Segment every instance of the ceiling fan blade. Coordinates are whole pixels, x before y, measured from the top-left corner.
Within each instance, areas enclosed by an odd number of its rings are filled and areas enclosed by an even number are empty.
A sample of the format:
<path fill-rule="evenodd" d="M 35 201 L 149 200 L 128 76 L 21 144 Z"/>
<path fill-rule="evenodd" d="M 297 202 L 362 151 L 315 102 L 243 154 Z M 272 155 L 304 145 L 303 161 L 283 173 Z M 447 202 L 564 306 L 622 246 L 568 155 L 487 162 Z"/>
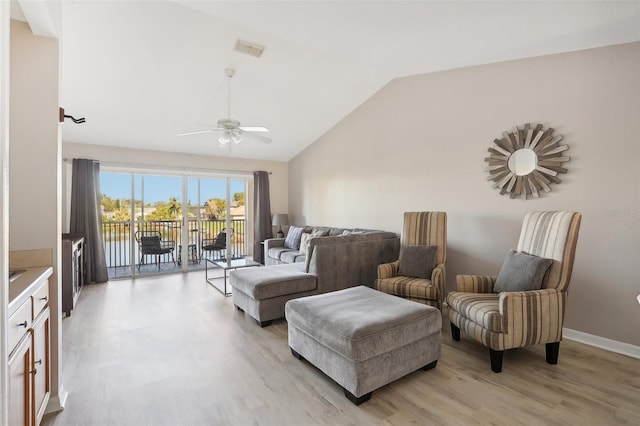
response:
<path fill-rule="evenodd" d="M 235 74 L 235 69 L 229 68 L 224 70 L 227 77 L 228 88 L 227 109 L 227 118 L 222 118 L 217 121 L 217 129 L 213 126 L 199 123 L 207 127 L 213 127 L 208 130 L 184 133 L 179 136 L 213 132 L 218 131 L 224 132 L 218 141 L 222 147 L 227 147 L 228 151 L 230 142 L 237 144 L 241 142 L 243 136 L 267 144 L 272 142 L 271 138 L 258 134 L 259 133 L 268 133 L 270 130 L 262 126 L 242 126 L 239 120 L 231 118 L 231 79 Z"/>
<path fill-rule="evenodd" d="M 244 131 L 249 132 L 257 132 L 268 133 L 269 131 L 270 130 L 262 126 L 240 126 L 239 128 Z"/>
<path fill-rule="evenodd" d="M 248 138 L 253 139 L 260 142 L 268 144 L 272 142 L 272 139 L 262 135 L 252 132 L 246 131 L 242 133 L 243 137 L 245 136 Z"/>
<path fill-rule="evenodd" d="M 213 132 L 217 130 L 214 129 L 209 129 L 205 130 L 197 131 L 182 133 L 178 134 L 178 136 L 184 136 L 200 134 Z"/>

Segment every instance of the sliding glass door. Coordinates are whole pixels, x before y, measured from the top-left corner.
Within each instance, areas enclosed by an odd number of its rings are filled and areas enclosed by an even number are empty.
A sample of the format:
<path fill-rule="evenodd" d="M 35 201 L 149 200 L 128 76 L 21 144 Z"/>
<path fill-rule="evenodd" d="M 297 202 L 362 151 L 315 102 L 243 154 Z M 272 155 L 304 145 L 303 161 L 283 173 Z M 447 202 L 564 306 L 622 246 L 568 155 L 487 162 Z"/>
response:
<path fill-rule="evenodd" d="M 177 175 L 154 173 L 123 173 L 104 167 L 101 173 L 102 207 L 102 228 L 105 244 L 106 259 L 110 278 L 200 269 L 204 268 L 204 258 L 230 258 L 251 255 L 251 246 L 247 232 L 246 219 L 248 180 L 241 178 Z M 225 234 L 226 243 L 222 248 L 213 244 L 221 233 Z"/>
<path fill-rule="evenodd" d="M 221 233 L 225 233 L 226 246 L 224 250 L 214 249 L 202 249 L 202 257 L 217 258 L 221 257 L 228 258 L 241 257 L 248 254 L 250 250 L 246 243 L 247 239 L 246 212 L 246 200 L 247 184 L 246 180 L 210 178 L 193 178 L 188 180 L 190 193 L 196 193 L 192 190 L 197 188 L 199 211 L 197 218 L 203 247 L 210 247 Z"/>

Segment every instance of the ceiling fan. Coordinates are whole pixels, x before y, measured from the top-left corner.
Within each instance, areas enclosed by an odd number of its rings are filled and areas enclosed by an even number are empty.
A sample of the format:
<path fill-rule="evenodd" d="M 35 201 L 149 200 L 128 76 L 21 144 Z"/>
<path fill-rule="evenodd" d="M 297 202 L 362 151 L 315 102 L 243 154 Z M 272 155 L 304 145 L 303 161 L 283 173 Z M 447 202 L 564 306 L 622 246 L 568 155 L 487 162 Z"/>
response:
<path fill-rule="evenodd" d="M 218 132 L 222 132 L 222 135 L 218 138 L 221 148 L 227 145 L 231 142 L 237 144 L 245 137 L 265 143 L 271 143 L 272 139 L 258 133 L 267 133 L 270 131 L 266 128 L 261 126 L 242 126 L 239 120 L 231 118 L 230 108 L 231 102 L 231 79 L 235 74 L 235 69 L 229 68 L 224 70 L 228 80 L 228 94 L 227 117 L 217 120 L 217 127 L 205 130 L 183 133 L 177 136 L 185 136 L 205 133 Z"/>

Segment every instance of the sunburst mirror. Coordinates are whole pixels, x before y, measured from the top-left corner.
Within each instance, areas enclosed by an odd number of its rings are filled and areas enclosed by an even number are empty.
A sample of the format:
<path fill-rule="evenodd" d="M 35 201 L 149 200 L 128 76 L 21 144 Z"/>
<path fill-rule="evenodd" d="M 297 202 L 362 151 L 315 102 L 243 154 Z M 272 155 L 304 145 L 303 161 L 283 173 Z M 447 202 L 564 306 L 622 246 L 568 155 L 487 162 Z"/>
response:
<path fill-rule="evenodd" d="M 550 183 L 561 183 L 558 174 L 568 172 L 562 165 L 571 159 L 563 153 L 568 149 L 568 145 L 560 145 L 563 137 L 558 135 L 553 136 L 554 128 L 549 128 L 545 130 L 541 124 L 533 125 L 526 123 L 521 130 L 517 126 L 510 132 L 503 132 L 503 138 L 494 140 L 494 145 L 488 149 L 490 156 L 484 159 L 488 164 L 489 180 L 494 182 L 493 187 L 499 189 L 501 194 L 509 194 L 510 198 L 519 197 L 524 200 L 531 197 L 536 198 L 540 197 L 540 191 L 551 192 Z"/>

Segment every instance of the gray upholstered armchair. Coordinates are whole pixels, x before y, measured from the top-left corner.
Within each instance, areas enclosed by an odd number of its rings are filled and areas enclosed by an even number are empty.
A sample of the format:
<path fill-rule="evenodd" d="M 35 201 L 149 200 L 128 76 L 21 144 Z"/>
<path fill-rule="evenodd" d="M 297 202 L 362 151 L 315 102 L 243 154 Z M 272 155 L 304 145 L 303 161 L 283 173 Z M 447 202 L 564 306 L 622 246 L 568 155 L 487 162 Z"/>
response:
<path fill-rule="evenodd" d="M 441 309 L 445 291 L 445 268 L 447 245 L 447 216 L 445 212 L 405 212 L 404 217 L 400 259 L 390 263 L 378 265 L 378 277 L 375 282 L 375 288 L 381 291 L 432 306 Z M 404 273 L 401 267 L 402 257 L 407 255 L 407 246 L 434 246 L 435 250 L 431 255 L 433 264 L 426 267 L 426 274 L 414 273 Z"/>
<path fill-rule="evenodd" d="M 567 293 L 572 271 L 581 218 L 580 212 L 528 212 L 524 219 L 516 252 L 509 253 L 498 276 L 457 275 L 457 291 L 450 292 L 446 297 L 453 340 L 460 341 L 460 330 L 490 349 L 491 369 L 497 373 L 502 370 L 503 350 L 546 343 L 546 361 L 551 364 L 557 364 L 559 344 L 562 339 L 562 331 Z M 537 289 L 519 291 L 511 285 L 526 275 L 535 276 L 540 279 Z M 528 265 L 519 263 L 523 258 Z M 538 266 L 529 268 L 536 261 Z"/>

